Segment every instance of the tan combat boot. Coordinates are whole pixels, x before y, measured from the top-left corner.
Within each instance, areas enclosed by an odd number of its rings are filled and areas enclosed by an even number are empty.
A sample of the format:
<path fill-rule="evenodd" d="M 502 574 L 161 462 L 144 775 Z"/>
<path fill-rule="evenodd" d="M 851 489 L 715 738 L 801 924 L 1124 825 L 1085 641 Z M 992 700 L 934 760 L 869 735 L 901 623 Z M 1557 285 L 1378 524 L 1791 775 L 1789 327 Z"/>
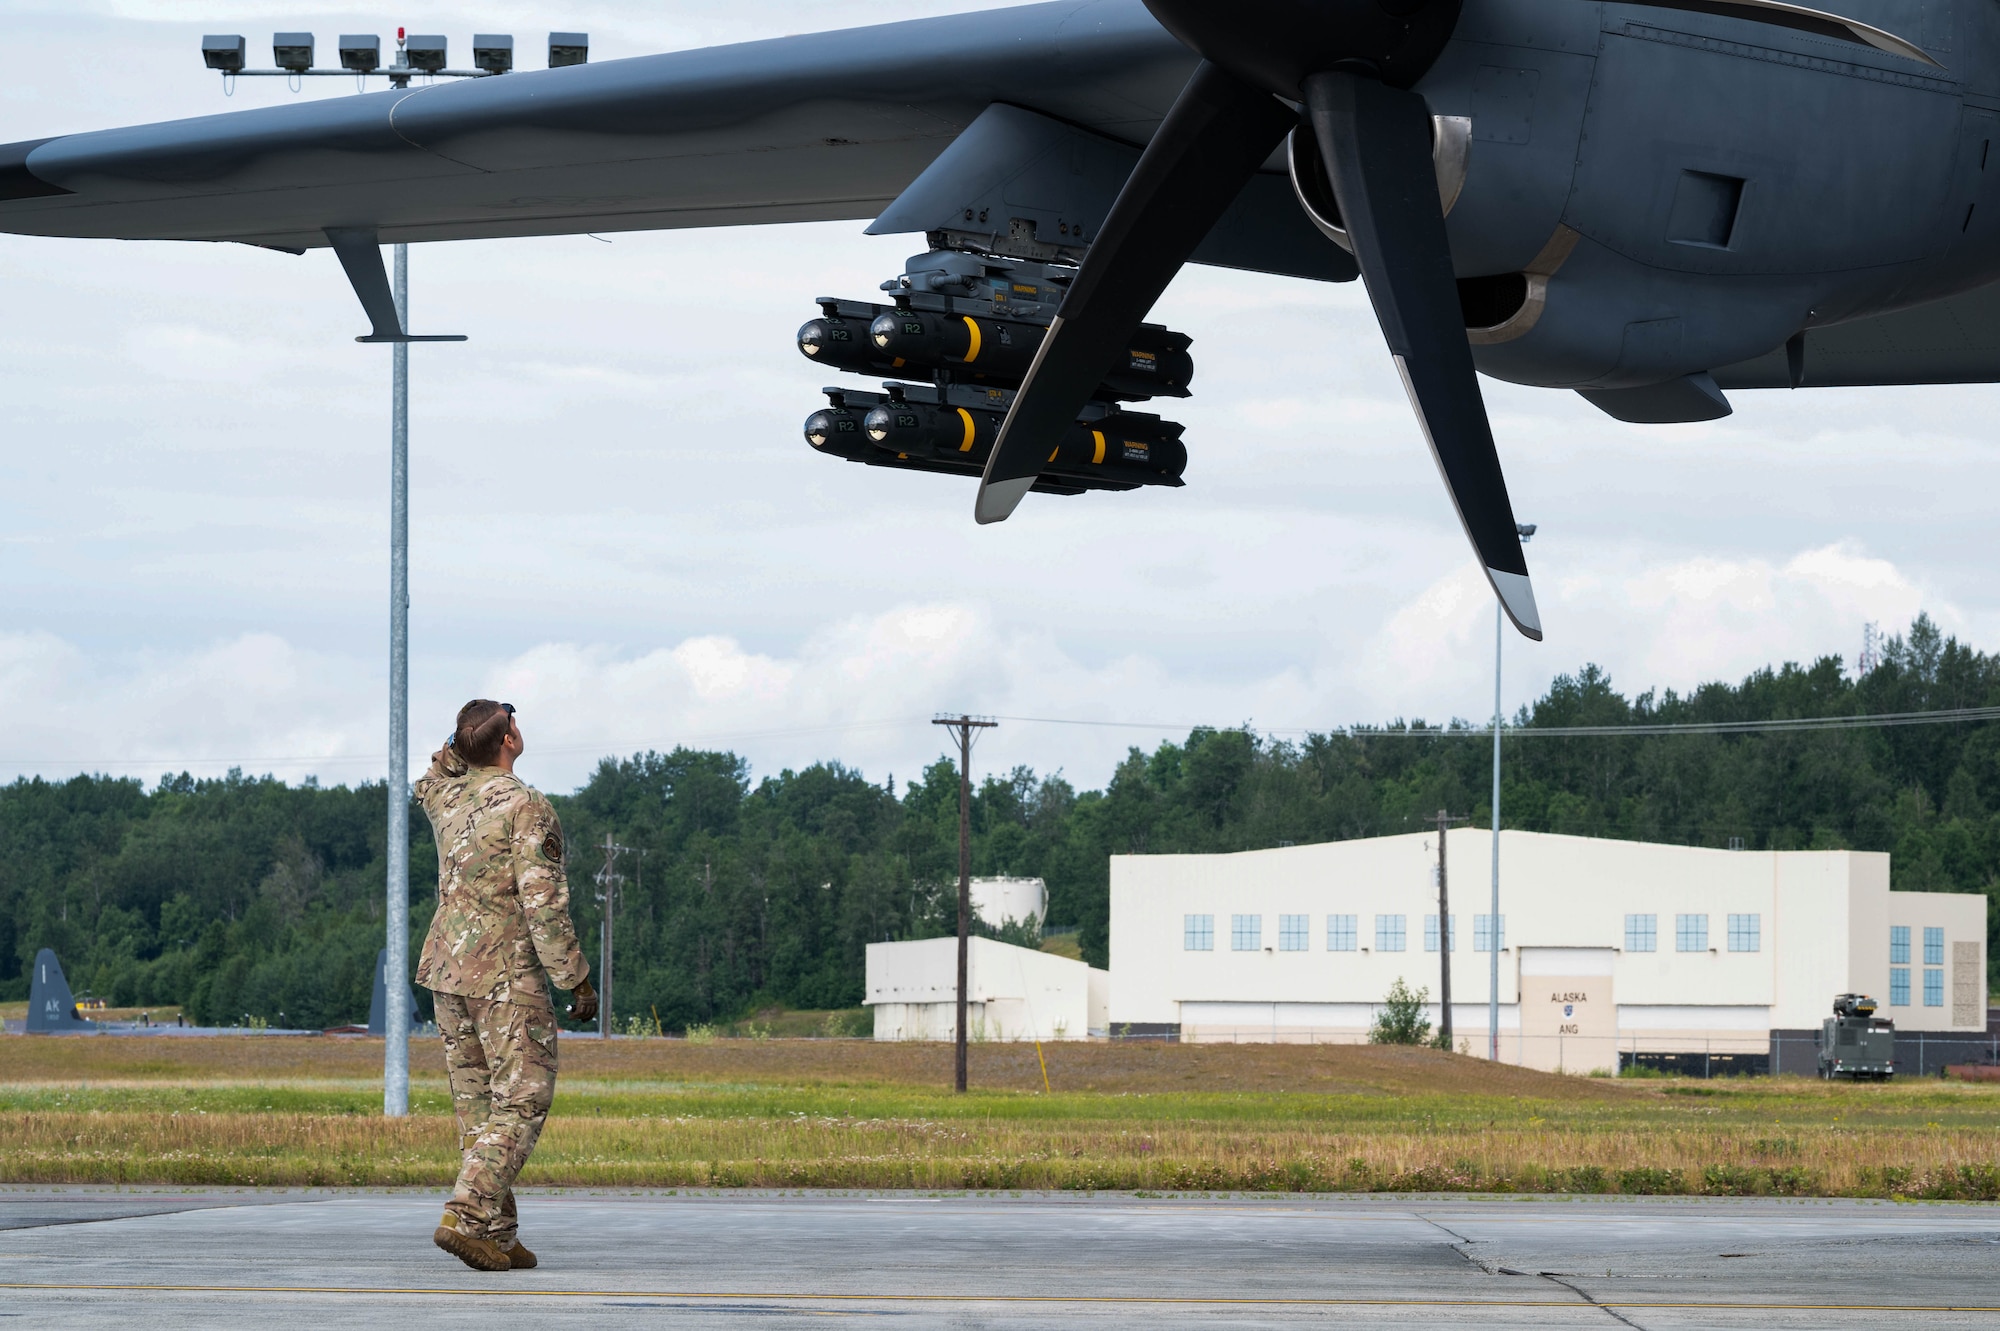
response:
<path fill-rule="evenodd" d="M 446 1211 L 433 1236 L 436 1246 L 456 1257 L 473 1269 L 498 1272 L 511 1269 L 514 1264 L 506 1251 L 486 1238 L 469 1235 L 460 1230 L 458 1216 Z"/>
<path fill-rule="evenodd" d="M 503 1250 L 510 1262 L 511 1269 L 532 1269 L 538 1266 L 538 1258 L 517 1239 L 513 1246 Z"/>

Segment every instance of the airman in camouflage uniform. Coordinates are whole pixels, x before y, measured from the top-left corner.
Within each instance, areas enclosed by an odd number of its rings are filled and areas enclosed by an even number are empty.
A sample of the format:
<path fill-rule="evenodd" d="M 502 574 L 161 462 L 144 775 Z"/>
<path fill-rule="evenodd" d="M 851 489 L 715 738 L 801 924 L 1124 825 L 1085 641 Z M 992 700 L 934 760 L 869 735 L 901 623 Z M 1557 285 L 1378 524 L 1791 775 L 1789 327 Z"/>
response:
<path fill-rule="evenodd" d="M 416 973 L 416 982 L 433 991 L 460 1138 L 463 1166 L 435 1241 L 471 1266 L 492 1271 L 536 1265 L 534 1256 L 520 1244 L 512 1185 L 535 1145 L 551 1105 L 557 1076 L 557 1024 L 552 989 L 574 990 L 577 1016 L 586 1020 L 596 1005 L 570 916 L 561 827 L 548 800 L 513 774 L 512 765 L 523 744 L 510 707 L 478 700 L 463 709 L 454 741 L 438 752 L 414 790 L 434 829 L 439 863 L 438 904 Z M 493 759 L 474 764 L 467 754 Z"/>

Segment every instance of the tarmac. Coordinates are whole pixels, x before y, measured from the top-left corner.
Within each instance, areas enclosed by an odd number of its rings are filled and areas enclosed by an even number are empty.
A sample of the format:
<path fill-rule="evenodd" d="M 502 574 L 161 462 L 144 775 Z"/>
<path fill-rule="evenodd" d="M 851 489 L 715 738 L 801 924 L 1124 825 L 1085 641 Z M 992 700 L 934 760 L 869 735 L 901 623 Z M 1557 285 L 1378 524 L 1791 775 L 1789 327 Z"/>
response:
<path fill-rule="evenodd" d="M 1252 1197 L 1156 1198 L 1117 1194 L 523 1192 L 523 1238 L 542 1259 L 536 1271 L 470 1272 L 430 1244 L 443 1196 L 409 1191 L 53 1188 L 0 1187 L 0 1320 L 38 1327 L 270 1327 L 571 1325 L 759 1328 L 811 1318 L 894 1319 L 899 1327 L 1323 1327 L 1695 1328 L 2000 1327 L 2000 1206 L 1699 1198 Z"/>

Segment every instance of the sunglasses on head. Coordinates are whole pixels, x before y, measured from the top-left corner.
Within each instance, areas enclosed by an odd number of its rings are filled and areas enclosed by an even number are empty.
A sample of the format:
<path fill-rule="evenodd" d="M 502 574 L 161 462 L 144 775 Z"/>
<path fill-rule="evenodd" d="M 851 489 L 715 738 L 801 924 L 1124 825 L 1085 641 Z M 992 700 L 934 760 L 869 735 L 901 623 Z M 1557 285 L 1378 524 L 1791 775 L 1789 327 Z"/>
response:
<path fill-rule="evenodd" d="M 500 703 L 501 708 L 511 717 L 516 714 L 516 709 L 514 705 L 510 703 Z"/>

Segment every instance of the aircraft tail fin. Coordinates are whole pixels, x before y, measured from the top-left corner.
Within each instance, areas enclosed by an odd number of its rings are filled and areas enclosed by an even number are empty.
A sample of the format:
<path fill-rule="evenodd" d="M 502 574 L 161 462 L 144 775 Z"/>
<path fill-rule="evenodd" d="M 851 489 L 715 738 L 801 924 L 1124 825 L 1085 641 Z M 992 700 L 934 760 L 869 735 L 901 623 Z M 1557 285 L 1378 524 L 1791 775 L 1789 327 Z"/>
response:
<path fill-rule="evenodd" d="M 375 969 L 368 1023 L 368 1032 L 372 1035 L 383 1035 L 387 1029 L 386 948 L 379 951 Z M 413 1028 L 418 1024 L 416 999 L 412 988 L 408 1008 L 410 1023 Z"/>
<path fill-rule="evenodd" d="M 29 1033 L 57 1033 L 95 1030 L 94 1024 L 81 1018 L 78 1014 L 72 993 L 53 949 L 42 948 L 34 960 L 26 1028 Z"/>

